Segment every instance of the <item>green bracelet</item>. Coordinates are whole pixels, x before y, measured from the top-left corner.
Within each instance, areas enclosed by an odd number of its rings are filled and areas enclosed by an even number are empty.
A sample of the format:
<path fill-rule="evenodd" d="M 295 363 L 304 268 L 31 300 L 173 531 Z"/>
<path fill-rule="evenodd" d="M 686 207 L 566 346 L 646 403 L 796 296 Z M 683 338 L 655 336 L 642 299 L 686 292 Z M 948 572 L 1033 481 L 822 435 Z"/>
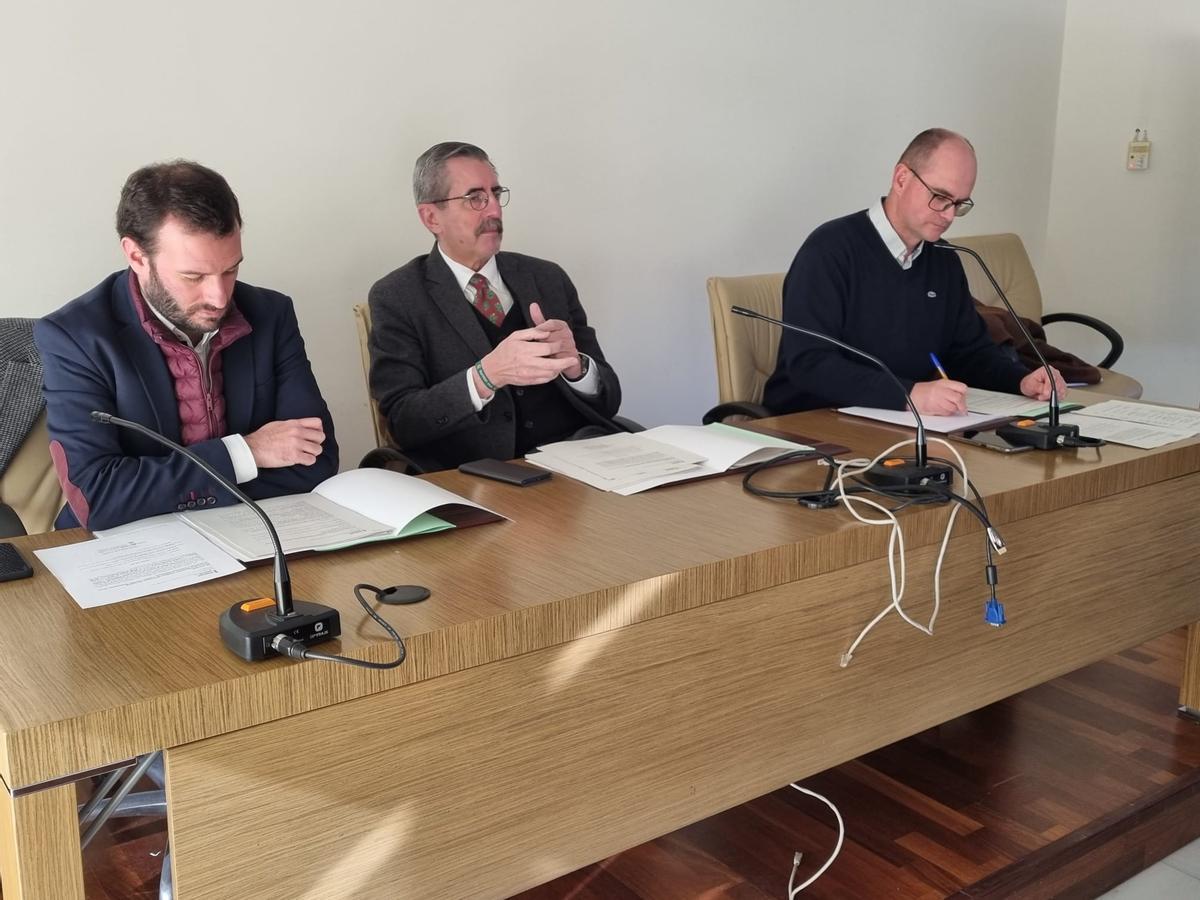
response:
<path fill-rule="evenodd" d="M 482 364 L 482 359 L 475 364 L 475 370 L 484 386 L 494 393 L 498 391 L 497 386 L 491 382 L 485 373 Z"/>

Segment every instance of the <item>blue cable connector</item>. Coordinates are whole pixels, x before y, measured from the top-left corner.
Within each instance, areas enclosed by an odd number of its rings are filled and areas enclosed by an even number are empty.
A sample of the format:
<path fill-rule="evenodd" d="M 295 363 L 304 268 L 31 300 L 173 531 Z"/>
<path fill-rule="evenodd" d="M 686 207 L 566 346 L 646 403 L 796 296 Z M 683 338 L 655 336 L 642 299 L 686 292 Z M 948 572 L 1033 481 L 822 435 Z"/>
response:
<path fill-rule="evenodd" d="M 987 601 L 985 608 L 985 621 L 996 628 L 1006 624 L 1006 618 L 1003 605 L 997 598 L 993 597 Z"/>

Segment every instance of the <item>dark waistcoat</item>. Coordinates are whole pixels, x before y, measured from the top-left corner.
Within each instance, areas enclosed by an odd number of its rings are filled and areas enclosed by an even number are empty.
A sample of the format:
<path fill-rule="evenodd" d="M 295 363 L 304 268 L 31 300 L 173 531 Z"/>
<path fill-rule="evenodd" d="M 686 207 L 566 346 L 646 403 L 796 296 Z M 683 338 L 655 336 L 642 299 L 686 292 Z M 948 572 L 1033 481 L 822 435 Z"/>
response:
<path fill-rule="evenodd" d="M 515 454 L 520 457 L 544 444 L 566 439 L 586 423 L 579 413 L 553 383 L 531 386 L 509 386 L 505 388 L 512 396 L 516 421 Z M 493 348 L 514 332 L 528 327 L 520 306 L 515 302 L 499 328 L 475 310 L 489 342 Z"/>

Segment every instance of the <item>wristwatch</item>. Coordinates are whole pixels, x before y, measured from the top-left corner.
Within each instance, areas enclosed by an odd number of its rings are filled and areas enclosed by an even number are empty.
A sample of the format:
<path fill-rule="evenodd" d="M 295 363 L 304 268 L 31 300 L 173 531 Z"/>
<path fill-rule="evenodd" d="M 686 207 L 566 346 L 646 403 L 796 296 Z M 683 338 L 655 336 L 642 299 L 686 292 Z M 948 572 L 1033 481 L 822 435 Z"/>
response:
<path fill-rule="evenodd" d="M 579 353 L 578 358 L 580 363 L 581 369 L 579 376 L 575 378 L 570 378 L 564 375 L 564 378 L 568 381 L 574 383 L 583 379 L 589 372 L 591 360 L 586 354 Z"/>

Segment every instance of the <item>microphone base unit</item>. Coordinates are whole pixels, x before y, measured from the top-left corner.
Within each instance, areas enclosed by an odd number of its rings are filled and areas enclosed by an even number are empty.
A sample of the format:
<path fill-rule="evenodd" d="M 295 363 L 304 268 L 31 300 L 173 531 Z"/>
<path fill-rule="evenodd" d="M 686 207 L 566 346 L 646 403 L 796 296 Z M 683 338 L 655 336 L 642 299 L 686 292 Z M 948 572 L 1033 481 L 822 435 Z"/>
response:
<path fill-rule="evenodd" d="M 953 469 L 948 465 L 937 463 L 926 463 L 920 466 L 914 458 L 888 458 L 862 473 L 859 477 L 866 482 L 884 490 L 931 486 L 949 489 L 953 484 Z"/>
<path fill-rule="evenodd" d="M 1066 447 L 1099 446 L 1101 442 L 1081 437 L 1079 426 L 1073 425 L 1052 424 L 1026 419 L 996 427 L 995 433 L 1010 443 L 1019 446 L 1028 446 L 1043 450 L 1053 450 Z"/>
<path fill-rule="evenodd" d="M 219 625 L 222 641 L 228 650 L 247 661 L 257 661 L 273 655 L 280 655 L 270 646 L 277 635 L 283 635 L 306 646 L 337 638 L 340 634 L 340 616 L 336 609 L 311 602 L 293 601 L 293 614 L 282 616 L 277 612 L 275 601 L 266 598 L 237 603 L 220 615 Z"/>

